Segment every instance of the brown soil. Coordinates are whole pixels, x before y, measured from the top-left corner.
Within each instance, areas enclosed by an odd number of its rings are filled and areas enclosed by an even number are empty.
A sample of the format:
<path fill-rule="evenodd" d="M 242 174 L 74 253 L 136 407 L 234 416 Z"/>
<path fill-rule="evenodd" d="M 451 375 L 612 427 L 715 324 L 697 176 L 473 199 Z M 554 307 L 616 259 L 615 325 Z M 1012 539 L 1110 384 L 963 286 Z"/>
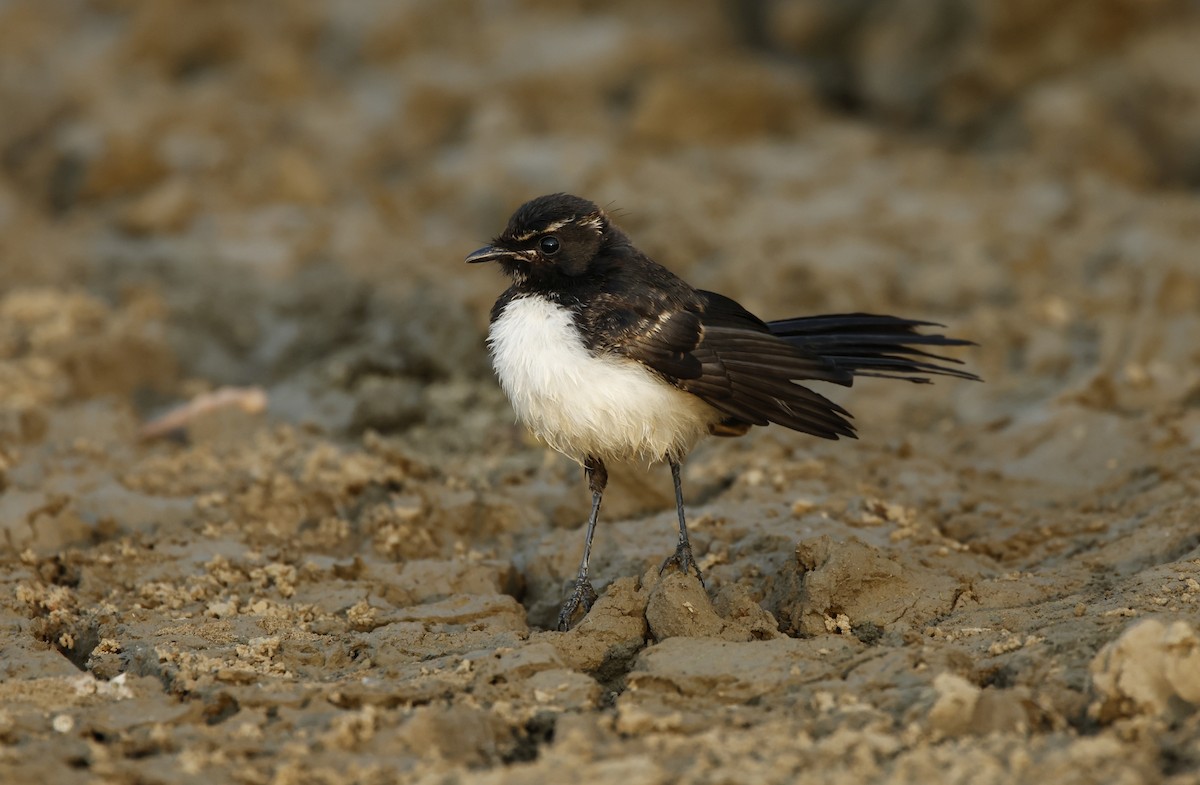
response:
<path fill-rule="evenodd" d="M 547 3 L 543 2 L 283 3 L 16 0 L 0 7 L 0 782 L 156 783 L 868 782 L 1200 783 L 1200 123 L 1200 15 L 1184 0 L 1041 3 Z M 856 413 L 861 440 L 830 443 L 775 429 L 702 445 L 684 467 L 695 543 L 708 584 L 654 569 L 675 542 L 670 477 L 664 468 L 614 467 L 593 563 L 601 600 L 571 633 L 549 631 L 578 558 L 588 498 L 578 468 L 527 440 L 490 375 L 481 338 L 500 275 L 460 264 L 526 197 L 566 189 L 611 206 L 642 248 L 698 285 L 728 293 L 765 318 L 860 309 L 933 319 L 980 345 L 963 356 L 988 381 L 917 386 L 871 379 L 835 395 Z M 143 423 L 224 387 L 262 389 L 268 406 L 214 406 L 168 438 L 140 438 Z"/>

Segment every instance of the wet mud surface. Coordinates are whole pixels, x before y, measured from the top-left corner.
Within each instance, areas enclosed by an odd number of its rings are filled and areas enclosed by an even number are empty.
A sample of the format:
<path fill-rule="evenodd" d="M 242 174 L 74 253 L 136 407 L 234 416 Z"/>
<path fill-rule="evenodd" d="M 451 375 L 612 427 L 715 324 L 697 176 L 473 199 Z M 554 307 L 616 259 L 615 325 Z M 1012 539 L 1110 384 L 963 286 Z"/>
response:
<path fill-rule="evenodd" d="M 1187 2 L 1023 4 L 944 3 L 950 28 L 912 12 L 914 3 L 587 4 L 499 3 L 242 4 L 104 1 L 0 5 L 0 769 L 3 782 L 471 783 L 582 782 L 1200 782 L 1200 164 L 1200 18 Z M 708 585 L 656 568 L 675 546 L 674 507 L 667 468 L 613 467 L 592 563 L 600 601 L 573 631 L 551 631 L 577 563 L 589 498 L 579 469 L 524 436 L 489 371 L 482 338 L 501 275 L 461 264 L 526 197 L 566 189 L 610 206 L 641 248 L 697 285 L 729 294 L 765 318 L 860 309 L 931 319 L 980 345 L 962 355 L 986 383 L 865 381 L 833 395 L 855 414 L 859 441 L 826 442 L 774 428 L 700 446 L 683 471 L 694 545 Z M 218 392 L 224 397 L 164 436 L 145 424 Z"/>

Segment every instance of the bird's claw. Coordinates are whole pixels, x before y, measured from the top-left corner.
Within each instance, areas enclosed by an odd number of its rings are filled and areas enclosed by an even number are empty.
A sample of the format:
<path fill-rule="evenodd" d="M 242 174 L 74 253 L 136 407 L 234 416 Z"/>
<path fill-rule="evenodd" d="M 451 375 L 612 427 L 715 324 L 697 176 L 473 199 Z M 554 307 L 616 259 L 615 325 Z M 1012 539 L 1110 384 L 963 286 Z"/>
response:
<path fill-rule="evenodd" d="M 571 596 L 561 608 L 558 620 L 558 630 L 565 632 L 570 630 L 577 614 L 581 620 L 588 613 L 597 599 L 597 595 L 590 581 L 584 577 L 580 577 L 576 582 Z M 578 612 L 582 606 L 582 613 Z"/>
<path fill-rule="evenodd" d="M 702 574 L 694 558 L 690 545 L 681 543 L 673 554 L 664 560 L 659 570 L 660 575 L 670 566 L 674 566 L 684 574 L 694 573 L 701 585 L 705 586 Z"/>

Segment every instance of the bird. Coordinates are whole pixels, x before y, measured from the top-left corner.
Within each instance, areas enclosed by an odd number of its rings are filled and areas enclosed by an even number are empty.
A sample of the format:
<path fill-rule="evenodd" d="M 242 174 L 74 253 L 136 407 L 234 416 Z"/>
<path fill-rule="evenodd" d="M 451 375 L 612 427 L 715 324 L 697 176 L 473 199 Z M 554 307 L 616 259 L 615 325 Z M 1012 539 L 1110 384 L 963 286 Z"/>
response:
<path fill-rule="evenodd" d="M 499 236 L 466 257 L 466 263 L 496 263 L 511 282 L 492 307 L 486 343 L 495 373 L 519 420 L 541 441 L 582 465 L 592 497 L 581 560 L 573 587 L 558 615 L 558 629 L 567 631 L 597 600 L 588 567 L 610 462 L 668 462 L 674 486 L 678 535 L 675 552 L 662 563 L 660 574 L 671 566 L 704 582 L 688 537 L 680 468 L 689 451 L 706 435 L 741 436 L 753 427 L 773 424 L 825 439 L 858 438 L 848 410 L 799 382 L 815 381 L 850 387 L 857 377 L 880 377 L 928 384 L 932 375 L 978 380 L 961 362 L 932 350 L 975 345 L 969 341 L 921 331 L 937 323 L 866 313 L 846 313 L 763 321 L 727 296 L 693 287 L 642 252 L 613 221 L 609 212 L 578 196 L 558 192 L 532 199 L 518 207 Z"/>

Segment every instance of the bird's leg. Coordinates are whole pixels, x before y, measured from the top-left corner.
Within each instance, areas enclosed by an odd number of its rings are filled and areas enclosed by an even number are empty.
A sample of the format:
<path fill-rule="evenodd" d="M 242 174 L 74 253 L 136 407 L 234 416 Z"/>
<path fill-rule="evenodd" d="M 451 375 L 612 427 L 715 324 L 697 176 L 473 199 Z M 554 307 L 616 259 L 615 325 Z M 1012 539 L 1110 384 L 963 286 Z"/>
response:
<path fill-rule="evenodd" d="M 592 495 L 592 506 L 586 529 L 583 554 L 572 594 L 563 606 L 559 614 L 558 627 L 559 631 L 567 631 L 582 606 L 582 612 L 577 615 L 585 616 L 598 597 L 589 579 L 589 565 L 592 543 L 603 493 L 608 480 L 608 473 L 602 461 L 589 456 L 584 463 L 585 472 Z"/>
<path fill-rule="evenodd" d="M 677 548 L 674 554 L 666 559 L 660 568 L 660 574 L 670 565 L 674 565 L 686 574 L 694 571 L 702 586 L 704 585 L 703 577 L 693 555 L 689 540 L 685 516 L 680 474 L 681 468 L 680 462 L 672 457 L 668 457 L 674 485 L 677 510 L 679 537 Z"/>

